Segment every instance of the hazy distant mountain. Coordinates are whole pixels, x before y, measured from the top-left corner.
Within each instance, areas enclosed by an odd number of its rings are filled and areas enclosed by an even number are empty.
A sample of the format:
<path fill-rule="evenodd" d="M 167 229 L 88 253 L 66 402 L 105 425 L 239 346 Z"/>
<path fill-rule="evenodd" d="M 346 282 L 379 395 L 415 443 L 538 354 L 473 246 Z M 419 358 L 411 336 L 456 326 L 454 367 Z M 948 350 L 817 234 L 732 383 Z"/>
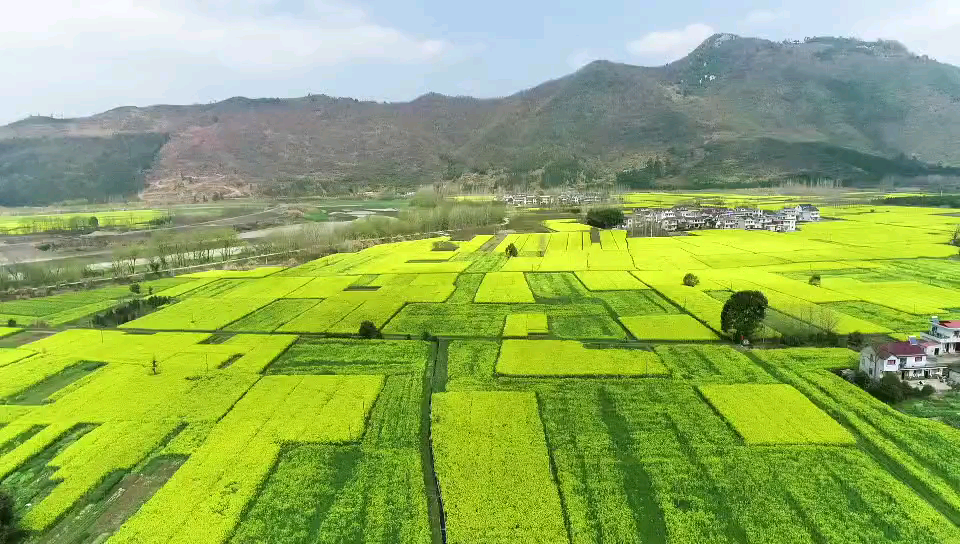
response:
<path fill-rule="evenodd" d="M 952 168 L 936 168 L 935 163 L 960 166 L 960 69 L 912 54 L 897 42 L 865 42 L 835 38 L 813 38 L 801 43 L 779 43 L 724 34 L 712 36 L 682 60 L 654 69 L 598 60 L 569 75 L 501 99 L 479 99 L 428 94 L 410 102 L 385 104 L 319 95 L 284 100 L 234 98 L 210 105 L 126 107 L 81 119 L 30 118 L 0 128 L 0 205 L 126 192 L 144 182 L 150 194 L 189 195 L 194 193 L 341 189 L 351 186 L 419 183 L 476 172 L 505 181 L 524 179 L 551 183 L 613 177 L 614 173 L 658 156 L 671 165 L 656 182 L 682 186 L 778 179 L 803 174 L 853 180 L 875 180 L 886 174 L 914 175 L 955 172 Z"/>

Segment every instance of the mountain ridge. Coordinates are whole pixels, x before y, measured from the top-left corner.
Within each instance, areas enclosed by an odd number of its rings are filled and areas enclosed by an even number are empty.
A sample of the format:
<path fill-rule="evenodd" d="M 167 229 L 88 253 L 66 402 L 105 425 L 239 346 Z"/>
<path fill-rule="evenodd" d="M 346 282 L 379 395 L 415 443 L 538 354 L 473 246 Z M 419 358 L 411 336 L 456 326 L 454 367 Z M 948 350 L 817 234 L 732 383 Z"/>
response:
<path fill-rule="evenodd" d="M 913 54 L 899 42 L 822 37 L 780 42 L 716 33 L 678 61 L 651 68 L 598 59 L 571 73 L 504 97 L 482 98 L 426 93 L 407 102 L 377 102 L 315 94 L 287 99 L 233 97 L 212 104 L 123 106 L 87 117 L 71 119 L 29 118 L 0 127 L 0 188 L 13 180 L 26 188 L 32 181 L 16 168 L 32 142 L 56 155 L 53 139 L 70 148 L 76 139 L 131 137 L 162 133 L 166 139 L 144 169 L 138 171 L 145 195 L 184 199 L 197 194 L 282 193 L 291 187 L 322 193 L 375 185 L 406 185 L 468 176 L 488 184 L 580 182 L 613 178 L 621 170 L 642 167 L 653 157 L 667 159 L 675 169 L 658 176 L 655 183 L 682 186 L 759 182 L 796 177 L 837 177 L 851 182 L 874 181 L 886 174 L 909 176 L 946 173 L 934 163 L 960 164 L 960 69 Z M 903 164 L 891 171 L 863 169 L 863 159 L 837 163 L 837 157 L 853 157 L 848 152 L 876 158 L 876 164 Z M 3 151 L 13 141 L 19 146 L 14 158 Z M 911 163 L 929 164 L 929 171 Z"/>

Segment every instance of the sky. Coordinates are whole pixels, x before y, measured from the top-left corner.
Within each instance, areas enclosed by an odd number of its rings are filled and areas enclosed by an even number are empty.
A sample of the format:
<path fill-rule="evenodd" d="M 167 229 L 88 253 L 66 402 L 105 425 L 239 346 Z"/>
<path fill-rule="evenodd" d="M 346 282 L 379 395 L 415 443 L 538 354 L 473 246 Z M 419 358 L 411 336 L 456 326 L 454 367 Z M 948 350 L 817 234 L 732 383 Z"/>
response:
<path fill-rule="evenodd" d="M 83 116 L 126 105 L 207 103 L 233 97 L 295 97 L 312 93 L 385 101 L 406 101 L 428 92 L 483 97 L 504 96 L 569 73 L 598 58 L 653 67 L 681 58 L 714 32 L 724 32 L 778 40 L 827 35 L 899 40 L 914 52 L 960 66 L 960 0 L 795 0 L 773 3 L 750 0 L 679 0 L 670 2 L 595 0 L 586 3 L 551 0 L 485 0 L 479 3 L 444 0 L 148 0 L 9 0 L 0 19 L 0 125 L 32 115 Z"/>

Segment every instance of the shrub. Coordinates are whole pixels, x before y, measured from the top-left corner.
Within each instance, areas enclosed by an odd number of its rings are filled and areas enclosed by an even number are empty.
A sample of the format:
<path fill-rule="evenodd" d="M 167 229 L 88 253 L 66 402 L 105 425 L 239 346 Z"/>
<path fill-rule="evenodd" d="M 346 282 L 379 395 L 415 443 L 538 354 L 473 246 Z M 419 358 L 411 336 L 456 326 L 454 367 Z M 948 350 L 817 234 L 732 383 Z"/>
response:
<path fill-rule="evenodd" d="M 456 251 L 459 247 L 451 241 L 442 241 L 435 241 L 432 246 L 433 251 Z"/>
<path fill-rule="evenodd" d="M 25 541 L 28 535 L 27 531 L 20 528 L 18 519 L 15 512 L 13 498 L 5 492 L 0 489 L 0 543 L 5 544 L 17 544 Z"/>
<path fill-rule="evenodd" d="M 505 249 L 505 253 L 508 258 L 513 257 L 517 257 L 519 253 L 514 243 L 510 243 Z"/>
<path fill-rule="evenodd" d="M 12 328 L 17 327 L 17 323 L 16 319 L 12 318 L 9 318 L 7 322 L 7 327 L 8 327 Z"/>
<path fill-rule="evenodd" d="M 813 274 L 809 279 L 808 283 L 811 285 L 818 286 L 818 288 L 821 284 L 821 275 L 819 274 Z"/>
<path fill-rule="evenodd" d="M 848 347 L 858 350 L 862 348 L 864 344 L 864 337 L 862 333 L 858 331 L 854 331 L 847 336 L 847 343 Z"/>
<path fill-rule="evenodd" d="M 935 388 L 929 384 L 925 384 L 918 394 L 922 397 L 928 397 L 935 393 Z"/>
<path fill-rule="evenodd" d="M 696 287 L 699 283 L 699 278 L 695 274 L 691 273 L 687 273 L 683 279 L 683 284 L 690 287 Z"/>
<path fill-rule="evenodd" d="M 358 333 L 360 337 L 368 339 L 382 338 L 382 334 L 373 322 L 368 320 L 362 322 L 359 329 Z"/>
<path fill-rule="evenodd" d="M 132 283 L 129 287 L 130 292 L 136 294 L 140 294 L 141 292 L 141 287 L 139 283 Z"/>

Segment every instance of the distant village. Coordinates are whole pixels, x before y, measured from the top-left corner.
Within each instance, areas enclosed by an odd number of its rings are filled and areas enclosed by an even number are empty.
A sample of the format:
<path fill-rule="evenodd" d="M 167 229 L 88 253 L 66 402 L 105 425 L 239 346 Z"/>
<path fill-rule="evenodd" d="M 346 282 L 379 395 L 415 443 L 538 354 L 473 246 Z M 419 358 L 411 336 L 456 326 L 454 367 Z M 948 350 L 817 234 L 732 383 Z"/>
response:
<path fill-rule="evenodd" d="M 789 232 L 796 231 L 798 222 L 812 222 L 820 220 L 820 212 L 816 206 L 805 204 L 772 211 L 751 208 L 689 207 L 657 208 L 641 208 L 635 209 L 625 217 L 625 226 L 628 230 L 642 228 L 647 225 L 654 224 L 667 231 L 713 229 L 764 230 L 776 232 Z"/>
<path fill-rule="evenodd" d="M 643 229 L 653 227 L 667 231 L 682 231 L 708 229 L 764 230 L 775 232 L 789 232 L 796 231 L 799 223 L 820 221 L 820 210 L 810 203 L 782 208 L 778 210 L 763 210 L 752 208 L 739 208 L 676 206 L 671 208 L 634 208 L 626 213 L 624 224 L 620 227 L 630 230 Z M 564 193 L 557 195 L 505 194 L 497 199 L 507 204 L 524 207 L 582 206 L 600 203 L 604 201 L 601 194 Z"/>

